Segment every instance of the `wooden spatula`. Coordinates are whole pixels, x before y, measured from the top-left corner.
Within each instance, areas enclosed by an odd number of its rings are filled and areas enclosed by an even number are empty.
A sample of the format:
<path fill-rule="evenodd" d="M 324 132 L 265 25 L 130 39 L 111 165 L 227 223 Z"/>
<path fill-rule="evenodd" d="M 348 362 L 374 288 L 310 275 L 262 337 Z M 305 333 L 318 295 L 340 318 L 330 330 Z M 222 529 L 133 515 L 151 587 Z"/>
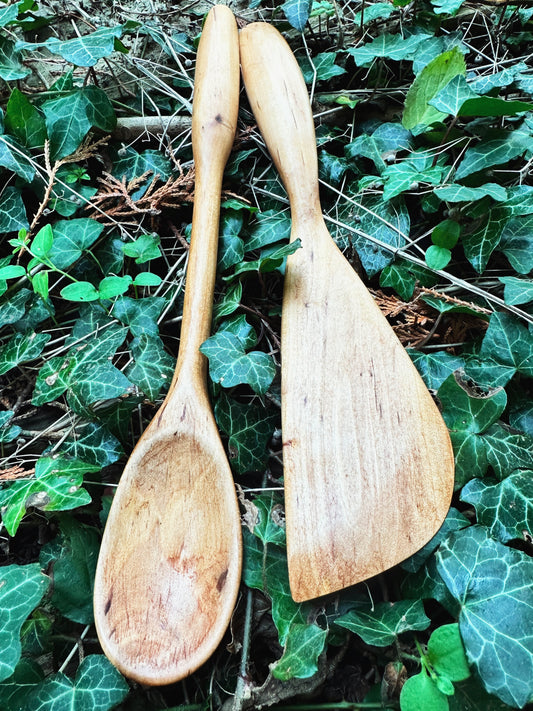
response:
<path fill-rule="evenodd" d="M 220 642 L 232 614 L 240 581 L 241 557 L 240 518 L 231 471 L 216 427 L 206 389 L 206 362 L 198 347 L 209 336 L 216 265 L 220 198 L 223 171 L 233 143 L 237 120 L 239 81 L 238 35 L 235 20 L 229 8 L 215 5 L 206 19 L 200 42 L 196 67 L 192 127 L 193 150 L 196 172 L 195 197 L 179 355 L 174 378 L 165 401 L 134 450 L 118 485 L 105 530 L 95 580 L 94 608 L 98 637 L 107 656 L 124 674 L 145 684 L 168 684 L 186 676 L 207 660 Z"/>
<path fill-rule="evenodd" d="M 305 82 L 290 48 L 276 29 L 265 23 L 253 23 L 240 32 L 241 69 L 248 97 L 263 137 L 288 193 L 292 218 L 291 240 L 300 239 L 302 247 L 288 258 L 282 314 L 282 428 L 289 578 L 293 599 L 302 601 L 333 592 L 367 579 L 399 563 L 422 547 L 438 530 L 448 510 L 453 487 L 454 461 L 448 432 L 436 405 L 403 347 L 358 276 L 331 239 L 321 215 L 314 124 Z"/>

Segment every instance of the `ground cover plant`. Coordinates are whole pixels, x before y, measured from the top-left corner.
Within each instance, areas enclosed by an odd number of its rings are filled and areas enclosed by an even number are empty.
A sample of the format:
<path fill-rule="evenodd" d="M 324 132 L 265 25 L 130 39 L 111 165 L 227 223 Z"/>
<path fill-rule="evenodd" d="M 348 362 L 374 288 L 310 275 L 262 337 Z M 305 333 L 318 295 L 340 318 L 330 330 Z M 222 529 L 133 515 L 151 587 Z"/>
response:
<path fill-rule="evenodd" d="M 424 549 L 390 572 L 328 598 L 296 605 L 289 594 L 284 543 L 279 370 L 280 310 L 290 222 L 286 198 L 242 94 L 239 129 L 224 181 L 213 335 L 201 347 L 209 361 L 212 401 L 232 466 L 242 508 L 244 557 L 242 589 L 227 637 L 207 665 L 179 684 L 151 690 L 129 682 L 103 657 L 93 625 L 92 586 L 101 533 L 126 458 L 164 397 L 176 360 L 194 186 L 190 138 L 190 115 L 196 47 L 207 3 L 184 3 L 176 9 L 147 3 L 112 9 L 99 1 L 84 4 L 23 0 L 0 6 L 0 439 L 2 466 L 0 473 L 0 707 L 6 711 L 210 709 L 375 709 L 479 711 L 526 707 L 533 699 L 532 484 L 533 400 L 533 189 L 531 182 L 533 154 L 533 5 L 530 1 L 396 0 L 348 2 L 293 0 L 232 5 L 240 23 L 265 18 L 284 33 L 300 62 L 311 96 L 316 120 L 323 208 L 330 232 L 365 281 L 439 403 L 453 443 L 456 460 L 456 488 L 450 512 L 440 532 Z"/>

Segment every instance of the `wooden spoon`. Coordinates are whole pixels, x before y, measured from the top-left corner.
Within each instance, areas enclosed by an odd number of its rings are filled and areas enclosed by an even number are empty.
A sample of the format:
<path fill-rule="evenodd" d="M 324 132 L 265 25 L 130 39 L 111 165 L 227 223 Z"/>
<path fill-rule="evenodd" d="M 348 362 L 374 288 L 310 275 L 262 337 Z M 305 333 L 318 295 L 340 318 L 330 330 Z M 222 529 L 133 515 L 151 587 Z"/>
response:
<path fill-rule="evenodd" d="M 223 171 L 233 143 L 237 120 L 239 81 L 238 34 L 234 16 L 226 6 L 215 6 L 208 14 L 199 45 L 196 68 L 192 126 L 193 152 L 196 172 L 195 199 L 179 354 L 175 374 L 165 401 L 133 451 L 118 486 L 105 529 L 95 581 L 94 608 L 98 637 L 107 656 L 124 674 L 147 685 L 167 684 L 185 677 L 207 660 L 220 642 L 231 617 L 239 587 L 241 564 L 241 536 L 239 511 L 231 472 L 215 422 L 206 389 L 206 362 L 198 347 L 209 336 L 216 266 L 220 199 Z"/>
<path fill-rule="evenodd" d="M 331 239 L 321 214 L 314 124 L 305 82 L 290 48 L 276 29 L 266 23 L 253 23 L 240 32 L 241 69 L 249 101 L 268 148 L 288 192 L 292 218 L 291 240 L 300 239 L 302 247 L 288 258 L 282 315 L 282 428 L 289 578 L 293 598 L 300 602 L 339 590 L 382 572 L 416 552 L 436 533 L 448 510 L 454 481 L 454 460 L 448 432 L 438 410 L 412 362 L 366 288 Z"/>

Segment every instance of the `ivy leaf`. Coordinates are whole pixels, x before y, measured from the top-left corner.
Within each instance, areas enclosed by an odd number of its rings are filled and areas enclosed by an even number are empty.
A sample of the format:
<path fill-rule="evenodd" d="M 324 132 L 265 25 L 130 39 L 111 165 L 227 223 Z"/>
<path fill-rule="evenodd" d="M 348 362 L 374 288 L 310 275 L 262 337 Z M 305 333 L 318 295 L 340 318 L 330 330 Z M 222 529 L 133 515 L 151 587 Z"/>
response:
<path fill-rule="evenodd" d="M 286 211 L 268 210 L 256 214 L 255 218 L 256 222 L 250 231 L 250 235 L 245 244 L 245 251 L 247 252 L 261 248 L 274 243 L 288 240 L 291 228 L 291 220 L 287 215 Z"/>
<path fill-rule="evenodd" d="M 341 238 L 348 238 L 356 249 L 362 265 L 369 277 L 374 276 L 391 263 L 394 258 L 393 249 L 405 246 L 405 235 L 409 235 L 410 225 L 410 218 L 404 202 L 401 196 L 389 201 L 383 201 L 381 197 L 363 194 L 359 200 L 359 204 L 355 205 L 347 201 L 345 206 L 339 210 L 339 220 L 347 224 L 352 224 L 356 222 L 361 233 L 371 235 L 394 248 L 389 250 L 376 245 L 361 234 L 356 235 L 342 228 L 338 229 L 336 237 L 337 242 Z"/>
<path fill-rule="evenodd" d="M 176 363 L 174 358 L 165 351 L 161 339 L 157 336 L 150 336 L 142 334 L 133 339 L 129 346 L 135 362 L 127 368 L 125 372 L 126 377 L 143 391 L 151 401 L 155 401 L 163 389 L 168 387 L 172 379 Z"/>
<path fill-rule="evenodd" d="M 101 536 L 95 528 L 79 523 L 75 519 L 65 516 L 60 519 L 60 535 L 41 549 L 40 562 L 44 569 L 52 564 L 54 586 L 51 601 L 54 606 L 65 618 L 81 624 L 93 624 L 93 587 Z"/>
<path fill-rule="evenodd" d="M 447 378 L 437 392 L 443 408 L 443 417 L 449 429 L 455 455 L 456 473 L 456 487 L 460 486 L 473 477 L 483 477 L 489 465 L 488 452 L 490 445 L 482 435 L 489 427 L 497 421 L 507 404 L 507 397 L 504 388 L 474 390 L 464 379 L 464 375 L 459 371 Z"/>
<path fill-rule="evenodd" d="M 92 246 L 102 233 L 104 225 L 90 218 L 77 218 L 69 220 L 59 220 L 52 226 L 53 240 L 51 247 L 47 252 L 46 259 L 58 269 L 65 270 L 80 258 L 87 249 Z"/>
<path fill-rule="evenodd" d="M 13 186 L 7 186 L 2 192 L 0 196 L 0 232 L 17 232 L 22 229 L 27 229 L 29 225 L 24 204 L 19 189 Z"/>
<path fill-rule="evenodd" d="M 531 483 L 533 475 L 533 471 L 516 471 L 499 483 L 473 479 L 462 489 L 461 500 L 473 505 L 476 511 L 477 522 L 487 527 L 492 536 L 503 543 L 516 539 L 523 539 L 524 532 L 533 533 L 533 503 L 530 495 Z"/>
<path fill-rule="evenodd" d="M 477 145 L 469 148 L 466 150 L 462 160 L 458 166 L 455 175 L 455 180 L 460 180 L 472 174 L 500 164 L 507 163 L 523 153 L 527 148 L 527 143 L 524 135 L 517 130 L 509 133 L 507 137 L 503 139 L 495 139 L 487 141 L 483 141 Z"/>
<path fill-rule="evenodd" d="M 47 135 L 45 121 L 43 114 L 39 111 L 19 89 L 15 87 L 12 91 L 6 107 L 5 120 L 5 125 L 8 132 L 14 136 L 25 146 L 29 148 L 35 148 L 43 146 Z"/>
<path fill-rule="evenodd" d="M 304 624 L 294 623 L 289 629 L 283 656 L 272 666 L 272 675 L 277 679 L 285 681 L 295 678 L 309 678 L 318 671 L 317 661 L 324 649 L 328 630 L 322 629 L 315 624 Z"/>
<path fill-rule="evenodd" d="M 112 27 L 102 27 L 87 35 L 60 42 L 57 38 L 51 38 L 43 43 L 53 54 L 58 54 L 68 62 L 80 67 L 93 67 L 99 59 L 109 56 L 113 51 L 115 47 L 115 39 L 120 38 L 123 32 L 123 26 L 120 25 Z M 32 50 L 32 45 L 28 43 L 25 47 Z"/>
<path fill-rule="evenodd" d="M 127 182 L 140 177 L 148 173 L 152 173 L 152 181 L 148 180 L 131 194 L 132 200 L 137 200 L 144 195 L 150 184 L 157 178 L 162 181 L 166 181 L 171 176 L 171 168 L 170 161 L 163 155 L 161 151 L 149 149 L 139 153 L 130 147 L 117 158 L 113 163 L 112 175 L 120 179 L 126 179 Z"/>
<path fill-rule="evenodd" d="M 252 506 L 257 518 L 253 530 L 254 535 L 258 537 L 266 547 L 270 543 L 286 548 L 286 537 L 284 523 L 284 511 L 281 497 L 275 495 L 275 491 L 258 495 L 254 497 Z"/>
<path fill-rule="evenodd" d="M 465 0 L 431 0 L 431 3 L 434 8 L 435 14 L 446 14 L 451 16 L 455 16 Z"/>
<path fill-rule="evenodd" d="M 14 411 L 10 410 L 6 410 L 1 412 L 0 413 L 0 443 L 5 443 L 13 441 L 14 439 L 18 437 L 22 430 L 18 425 L 9 425 L 14 415 Z"/>
<path fill-rule="evenodd" d="M 533 589 L 530 583 L 533 572 L 533 561 L 527 555 L 507 547 L 491 538 L 486 528 L 476 525 L 452 534 L 440 547 L 436 554 L 438 570 L 450 592 L 460 605 L 459 626 L 468 659 L 475 667 L 486 689 L 510 705 L 520 708 L 530 701 L 533 681 Z"/>
<path fill-rule="evenodd" d="M 135 336 L 145 335 L 148 336 L 158 336 L 159 330 L 157 321 L 167 301 L 162 297 L 145 297 L 141 299 L 135 299 L 128 297 L 121 297 L 114 302 L 113 309 L 113 316 L 129 327 L 130 332 Z"/>
<path fill-rule="evenodd" d="M 91 497 L 85 489 L 81 488 L 83 481 L 83 475 L 88 472 L 98 471 L 100 468 L 75 460 L 71 460 L 60 457 L 42 457 L 35 463 L 35 477 L 13 481 L 7 488 L 0 491 L 0 504 L 3 522 L 9 534 L 14 536 L 22 519 L 28 508 L 33 507 L 43 511 L 61 511 L 70 510 L 90 503 Z"/>
<path fill-rule="evenodd" d="M 455 76 L 466 73 L 466 66 L 464 58 L 460 50 L 456 47 L 439 55 L 428 64 L 417 76 L 408 91 L 406 98 L 402 121 L 404 127 L 411 130 L 418 126 L 427 127 L 438 121 L 443 121 L 446 114 L 434 108 L 429 103 Z"/>
<path fill-rule="evenodd" d="M 438 351 L 430 353 L 425 353 L 412 349 L 407 349 L 408 354 L 415 365 L 426 385 L 431 390 L 437 390 L 448 377 L 455 371 L 464 367 L 465 361 L 462 357 L 453 355 L 444 351 Z"/>
<path fill-rule="evenodd" d="M 228 280 L 232 279 L 241 274 L 253 271 L 260 273 L 267 273 L 283 269 L 283 264 L 288 256 L 292 254 L 300 248 L 301 244 L 299 239 L 295 239 L 294 241 L 288 244 L 279 245 L 273 245 L 262 250 L 259 258 L 255 260 L 242 262 L 236 266 L 234 273 L 224 278 Z"/>
<path fill-rule="evenodd" d="M 272 357 L 262 351 L 254 351 L 246 352 L 241 339 L 230 331 L 218 331 L 215 335 L 209 338 L 200 347 L 200 351 L 209 359 L 209 373 L 213 382 L 219 383 L 226 389 L 245 382 L 257 393 L 264 394 L 268 389 L 276 373 L 276 367 Z"/>
<path fill-rule="evenodd" d="M 509 314 L 497 312 L 491 315 L 489 326 L 483 339 L 479 353 L 479 358 L 471 358 L 466 367 L 467 374 L 475 380 L 489 384 L 496 387 L 506 385 L 515 374 L 520 373 L 528 377 L 533 377 L 533 334 L 517 319 Z"/>
<path fill-rule="evenodd" d="M 111 103 L 105 92 L 95 85 L 88 85 L 82 88 L 71 91 L 57 98 L 46 101 L 41 105 L 45 116 L 47 132 L 50 142 L 51 157 L 56 160 L 74 153 L 93 126 L 109 133 L 116 127 L 116 116 Z"/>
<path fill-rule="evenodd" d="M 0 660 L 0 681 L 9 678 L 15 669 L 21 655 L 20 632 L 23 623 L 41 600 L 50 583 L 49 578 L 42 574 L 40 567 L 36 562 L 28 565 L 8 565 L 0 568 L 0 606 L 3 612 L 3 623 L 0 629 L 0 646 L 2 653 Z"/>
<path fill-rule="evenodd" d="M 370 66 L 373 60 L 378 57 L 385 57 L 391 60 L 400 61 L 413 58 L 418 49 L 424 42 L 433 36 L 427 33 L 409 34 L 396 34 L 384 33 L 375 38 L 374 40 L 360 47 L 349 49 L 348 53 L 352 55 L 357 66 L 362 67 Z"/>
<path fill-rule="evenodd" d="M 67 439 L 61 446 L 59 453 L 63 455 L 77 459 L 99 468 L 104 468 L 114 463 L 123 455 L 123 451 L 117 438 L 108 431 L 102 424 L 94 422 L 85 422 L 75 429 L 73 438 Z"/>
<path fill-rule="evenodd" d="M 312 63 L 314 70 L 308 66 L 308 61 L 301 67 L 305 82 L 311 84 L 316 75 L 316 81 L 326 81 L 336 76 L 346 73 L 346 69 L 334 63 L 337 56 L 337 52 L 323 52 L 312 57 Z"/>
<path fill-rule="evenodd" d="M 4 27 L 18 19 L 19 7 L 20 3 L 15 3 L 6 7 L 5 7 L 0 10 L 0 27 Z"/>
<path fill-rule="evenodd" d="M 28 183 L 32 181 L 35 175 L 35 169 L 31 163 L 32 159 L 28 152 L 23 146 L 19 144 L 15 138 L 0 135 L 0 166 L 14 173 Z"/>
<path fill-rule="evenodd" d="M 268 458 L 267 444 L 279 419 L 276 413 L 269 414 L 263 406 L 252 404 L 242 404 L 228 397 L 223 392 L 215 404 L 215 417 L 220 428 L 229 438 L 228 442 L 229 458 L 233 468 L 239 475 L 249 471 L 260 471 L 264 469 Z"/>
<path fill-rule="evenodd" d="M 484 433 L 483 437 L 487 444 L 487 459 L 498 479 L 503 479 L 516 468 L 530 468 L 533 455 L 533 436 L 520 432 L 513 432 L 504 424 L 494 424 Z"/>
<path fill-rule="evenodd" d="M 463 234 L 462 243 L 465 255 L 476 271 L 481 274 L 485 271 L 490 257 L 500 242 L 505 223 L 505 213 L 499 208 L 495 208 L 487 212 L 480 226 L 472 232 Z"/>
<path fill-rule="evenodd" d="M 528 274 L 533 268 L 533 215 L 513 217 L 508 220 L 503 228 L 498 249 L 505 254 L 511 265 L 519 274 Z"/>
<path fill-rule="evenodd" d="M 12 675 L 2 683 L 0 685 L 0 703 L 5 711 L 18 711 L 21 709 L 29 709 L 28 705 L 29 697 L 36 685 L 42 681 L 44 676 L 43 672 L 40 666 L 31 659 L 23 656 L 18 663 Z"/>
<path fill-rule="evenodd" d="M 532 105 L 522 101 L 508 101 L 497 97 L 479 96 L 466 81 L 465 75 L 458 75 L 451 80 L 429 103 L 440 111 L 457 116 L 477 116 L 481 117 L 490 116 L 506 116 L 531 110 Z"/>
<path fill-rule="evenodd" d="M 294 28 L 300 32 L 303 32 L 311 10 L 312 0 L 286 0 L 281 6 L 286 17 L 289 22 Z"/>
<path fill-rule="evenodd" d="M 509 706 L 493 695 L 487 693 L 477 677 L 471 676 L 468 680 L 460 683 L 455 686 L 455 691 L 454 695 L 448 698 L 449 706 L 449 711 L 509 711 Z"/>
<path fill-rule="evenodd" d="M 515 277 L 499 277 L 499 281 L 504 284 L 504 302 L 510 305 L 518 305 L 533 302 L 533 280 L 522 279 Z"/>
<path fill-rule="evenodd" d="M 0 375 L 23 363 L 36 359 L 42 352 L 46 344 L 50 339 L 52 335 L 43 333 L 39 334 L 33 331 L 25 334 L 17 333 L 0 349 Z"/>
<path fill-rule="evenodd" d="M 234 313 L 240 305 L 243 291 L 243 286 L 241 280 L 231 285 L 224 293 L 221 300 L 215 304 L 213 312 L 213 317 L 215 321 L 217 321 L 224 316 L 228 316 Z"/>
<path fill-rule="evenodd" d="M 375 604 L 374 606 L 364 603 L 340 616 L 335 620 L 335 624 L 348 629 L 361 637 L 366 644 L 384 647 L 394 643 L 400 634 L 407 631 L 427 629 L 431 620 L 425 615 L 422 600 L 402 600 L 394 603 L 383 602 Z"/>
<path fill-rule="evenodd" d="M 64 674 L 60 672 L 42 682 L 31 696 L 31 708 L 35 711 L 58 711 L 58 709 L 67 709 L 71 711 L 86 711 L 90 709 L 97 709 L 101 711 L 109 711 L 122 701 L 129 692 L 129 686 L 125 680 L 119 672 L 104 655 L 89 655 L 84 658 L 77 671 L 74 682 Z"/>
<path fill-rule="evenodd" d="M 458 184 L 452 183 L 434 189 L 434 194 L 441 200 L 452 203 L 461 202 L 473 202 L 487 196 L 499 202 L 507 200 L 508 195 L 507 190 L 502 186 L 496 183 L 486 183 L 478 187 L 469 187 Z"/>
<path fill-rule="evenodd" d="M 7 82 L 22 79 L 30 74 L 31 70 L 21 64 L 19 60 L 19 56 L 20 52 L 16 50 L 14 43 L 6 38 L 0 36 L 0 78 Z"/>
<path fill-rule="evenodd" d="M 240 235 L 243 224 L 243 218 L 242 211 L 226 210 L 223 215 L 221 222 L 221 229 L 219 249 L 218 265 L 220 270 L 224 271 L 230 267 L 241 262 L 244 256 L 244 243 Z"/>

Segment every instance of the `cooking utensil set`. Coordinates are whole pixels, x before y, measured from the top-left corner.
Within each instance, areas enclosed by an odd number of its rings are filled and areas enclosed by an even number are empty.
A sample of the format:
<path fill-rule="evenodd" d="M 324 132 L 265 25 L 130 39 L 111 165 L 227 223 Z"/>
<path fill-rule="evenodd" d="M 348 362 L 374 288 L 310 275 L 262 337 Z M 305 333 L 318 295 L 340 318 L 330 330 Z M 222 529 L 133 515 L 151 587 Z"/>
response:
<path fill-rule="evenodd" d="M 372 298 L 327 231 L 320 206 L 314 123 L 306 86 L 295 57 L 279 32 L 267 23 L 251 23 L 239 33 L 231 10 L 218 4 L 208 13 L 198 49 L 192 119 L 193 156 L 196 170 L 195 198 L 179 353 L 175 374 L 165 401 L 133 451 L 118 485 L 104 533 L 95 582 L 94 603 L 96 628 L 105 654 L 126 675 L 144 684 L 168 684 L 189 675 L 210 657 L 225 633 L 237 599 L 241 567 L 241 538 L 239 512 L 232 476 L 207 395 L 207 364 L 198 347 L 209 335 L 214 289 L 222 176 L 236 132 L 239 88 L 239 58 L 247 96 L 260 130 L 288 194 L 292 221 L 291 240 L 300 239 L 301 247 L 287 259 L 283 298 L 281 352 L 283 457 L 289 578 L 292 596 L 297 603 L 340 590 L 386 570 L 416 552 L 436 533 L 447 513 L 453 488 L 454 460 L 448 432 L 435 403 L 403 347 Z"/>

